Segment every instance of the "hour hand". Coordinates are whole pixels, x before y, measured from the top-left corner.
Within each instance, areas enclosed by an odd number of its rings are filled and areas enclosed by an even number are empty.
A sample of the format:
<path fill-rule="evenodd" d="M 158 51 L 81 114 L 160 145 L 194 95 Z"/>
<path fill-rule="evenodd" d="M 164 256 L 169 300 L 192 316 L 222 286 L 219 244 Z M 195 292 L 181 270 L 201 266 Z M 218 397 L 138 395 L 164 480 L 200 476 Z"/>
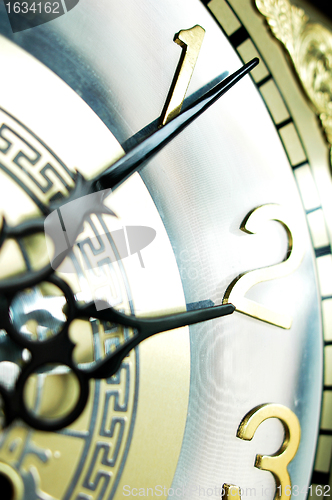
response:
<path fill-rule="evenodd" d="M 95 317 L 99 319 L 117 323 L 132 328 L 137 331 L 136 334 L 120 346 L 95 367 L 88 371 L 90 378 L 107 378 L 113 375 L 120 367 L 121 363 L 131 350 L 136 347 L 139 343 L 155 334 L 206 321 L 234 313 L 235 307 L 231 304 L 221 305 L 169 315 L 152 318 L 138 318 L 121 313 L 111 308 L 98 310 L 94 304 L 89 304 L 79 307 L 81 315 Z"/>

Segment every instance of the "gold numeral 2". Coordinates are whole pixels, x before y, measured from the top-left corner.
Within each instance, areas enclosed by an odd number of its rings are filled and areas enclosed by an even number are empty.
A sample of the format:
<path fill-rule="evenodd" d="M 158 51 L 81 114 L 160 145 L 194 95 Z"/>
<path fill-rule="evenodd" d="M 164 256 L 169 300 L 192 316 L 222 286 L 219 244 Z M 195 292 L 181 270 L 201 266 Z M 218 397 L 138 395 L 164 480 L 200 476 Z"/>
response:
<path fill-rule="evenodd" d="M 272 418 L 276 418 L 280 420 L 284 428 L 285 436 L 282 444 L 279 450 L 272 456 L 264 456 L 257 454 L 255 461 L 255 467 L 272 473 L 275 479 L 277 487 L 276 491 L 275 500 L 290 500 L 290 496 L 286 494 L 286 486 L 291 492 L 291 480 L 287 469 L 288 465 L 295 456 L 299 446 L 301 433 L 300 423 L 295 413 L 285 406 L 277 404 L 264 404 L 256 407 L 246 414 L 239 426 L 237 433 L 237 437 L 244 440 L 251 440 L 260 424 L 267 419 Z"/>
<path fill-rule="evenodd" d="M 163 111 L 160 118 L 160 125 L 164 125 L 169 121 L 179 114 L 194 70 L 198 56 L 203 40 L 205 34 L 205 30 L 201 26 L 197 25 L 187 30 L 182 30 L 177 34 L 175 36 L 174 41 L 182 47 L 182 52 L 178 66 L 175 73 Z"/>
<path fill-rule="evenodd" d="M 259 207 L 251 211 L 245 218 L 240 227 L 241 230 L 250 234 L 258 232 L 263 224 L 272 220 L 279 222 L 283 226 L 286 231 L 288 239 L 288 249 L 285 260 L 278 264 L 240 274 L 228 287 L 223 298 L 223 303 L 233 303 L 238 311 L 249 316 L 280 327 L 286 329 L 290 329 L 293 319 L 289 316 L 267 308 L 260 304 L 245 297 L 246 292 L 255 285 L 261 282 L 283 277 L 288 275 L 295 271 L 299 266 L 304 256 L 304 247 L 300 230 L 289 217 L 285 210 L 280 205 L 274 204 L 268 204 Z"/>

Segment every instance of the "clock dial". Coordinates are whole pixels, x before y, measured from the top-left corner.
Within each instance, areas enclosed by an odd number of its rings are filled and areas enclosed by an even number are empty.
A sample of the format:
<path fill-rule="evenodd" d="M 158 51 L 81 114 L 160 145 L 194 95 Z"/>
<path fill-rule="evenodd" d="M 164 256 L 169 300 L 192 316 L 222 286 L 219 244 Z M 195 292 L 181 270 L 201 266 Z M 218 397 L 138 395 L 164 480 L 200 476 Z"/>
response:
<path fill-rule="evenodd" d="M 256 7 L 246 0 L 239 2 L 212 0 L 206 5 L 194 0 L 143 3 L 82 0 L 69 12 L 51 22 L 13 34 L 2 5 L 1 57 L 6 75 L 2 82 L 1 206 L 7 220 L 13 224 L 44 209 L 54 196 L 67 195 L 74 183 L 74 168 L 90 179 L 178 112 L 189 82 L 188 97 L 182 104 L 183 110 L 215 81 L 257 56 L 261 58 L 260 65 L 162 150 L 140 173 L 131 177 L 107 199 L 107 206 L 118 216 L 92 214 L 82 233 L 86 245 L 76 245 L 66 267 L 59 270 L 80 301 L 102 299 L 126 314 L 155 315 L 230 302 L 237 308 L 231 316 L 159 335 L 144 342 L 125 359 L 119 372 L 111 378 L 94 383 L 85 413 L 68 428 L 54 433 L 40 433 L 16 422 L 2 434 L 0 453 L 0 475 L 3 484 L 19 498 L 89 499 L 102 499 L 126 496 L 220 496 L 232 497 L 232 484 L 237 496 L 268 498 L 288 496 L 286 488 L 306 498 L 313 466 L 322 454 L 315 459 L 322 393 L 323 333 L 327 339 L 329 326 L 326 313 L 331 295 L 329 229 L 324 220 L 329 196 L 320 198 L 320 184 L 331 185 L 329 176 L 324 183 L 319 176 L 319 160 L 327 151 L 316 121 L 288 67 L 281 47 L 277 46 L 278 57 L 269 58 L 266 52 L 275 43 Z M 65 313 L 62 293 L 41 285 L 16 296 L 11 319 L 25 335 L 54 334 Z M 132 333 L 116 325 L 94 319 L 77 321 L 71 334 L 76 343 L 76 360 L 80 363 L 95 363 Z M 137 255 L 115 258 L 105 266 L 98 265 L 107 257 L 100 242 L 98 252 L 91 252 L 95 241 L 136 226 L 152 227 L 157 237 Z M 58 410 L 66 397 L 73 398 L 71 374 L 52 369 L 48 376 L 38 374 L 30 389 L 30 404 Z M 1 277 L 21 269 L 29 258 L 35 267 L 46 252 L 41 241 L 25 239 L 19 248 L 2 249 Z M 12 385 L 25 355 L 3 333 L 2 384 Z M 189 70 L 186 65 L 197 25 L 200 39 Z M 16 91 L 22 72 L 27 75 L 24 93 Z M 50 183 L 45 184 L 45 162 L 53 167 Z M 310 137 L 313 130 L 320 147 L 318 154 Z M 33 164 L 33 151 L 40 153 L 42 162 Z M 279 68 L 286 84 L 279 86 Z M 319 437 L 319 446 L 327 448 L 328 444 Z M 182 67 L 188 71 L 182 86 Z M 309 124 L 306 129 L 300 122 L 303 116 Z M 279 471 L 269 462 L 274 457 Z M 290 88 L 290 98 L 281 93 Z M 16 158 L 25 153 L 23 164 Z M 172 97 L 180 90 L 180 100 Z"/>

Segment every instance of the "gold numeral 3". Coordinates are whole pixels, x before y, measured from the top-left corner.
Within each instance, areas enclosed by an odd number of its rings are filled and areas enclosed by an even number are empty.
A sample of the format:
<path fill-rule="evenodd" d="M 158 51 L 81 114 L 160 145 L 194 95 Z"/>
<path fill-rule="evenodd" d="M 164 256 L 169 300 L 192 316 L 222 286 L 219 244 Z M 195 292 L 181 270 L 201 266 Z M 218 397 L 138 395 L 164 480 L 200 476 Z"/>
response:
<path fill-rule="evenodd" d="M 272 456 L 256 455 L 255 463 L 255 467 L 272 473 L 275 479 L 277 487 L 276 491 L 275 500 L 290 500 L 290 495 L 286 495 L 286 486 L 291 492 L 291 482 L 287 467 L 295 456 L 299 446 L 301 433 L 300 423 L 295 413 L 285 406 L 277 404 L 265 404 L 256 407 L 246 414 L 239 425 L 237 433 L 237 437 L 244 440 L 251 440 L 260 424 L 264 421 L 270 418 L 276 418 L 280 420 L 284 428 L 285 436 L 282 444 L 279 450 Z"/>

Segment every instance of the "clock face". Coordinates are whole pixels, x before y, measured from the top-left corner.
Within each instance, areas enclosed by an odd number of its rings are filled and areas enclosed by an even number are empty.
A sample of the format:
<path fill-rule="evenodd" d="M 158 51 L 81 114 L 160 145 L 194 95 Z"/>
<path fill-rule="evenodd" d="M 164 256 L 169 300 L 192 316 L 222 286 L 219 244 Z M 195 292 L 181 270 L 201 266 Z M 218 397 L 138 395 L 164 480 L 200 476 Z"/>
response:
<path fill-rule="evenodd" d="M 207 5 L 195 0 L 153 2 L 80 0 L 49 21 L 45 16 L 13 17 L 11 2 L 0 7 L 1 34 L 0 55 L 4 75 L 1 80 L 0 167 L 1 210 L 10 226 L 47 212 L 48 205 L 69 195 L 75 184 L 75 168 L 87 179 L 97 175 L 180 111 L 175 99 L 167 98 L 171 84 L 184 100 L 183 109 L 241 65 L 258 56 L 261 63 L 155 156 L 139 174 L 135 173 L 108 196 L 105 204 L 115 215 L 91 213 L 74 248 L 56 274 L 71 287 L 79 303 L 101 300 L 126 315 L 154 316 L 228 303 L 235 304 L 234 314 L 156 335 L 128 354 L 115 376 L 91 382 L 86 410 L 70 426 L 55 432 L 36 431 L 17 419 L 2 431 L 0 443 L 0 484 L 8 499 L 96 500 L 138 496 L 220 497 L 265 498 L 330 494 L 328 485 L 331 451 L 329 348 L 332 287 L 330 174 L 328 147 L 316 118 L 280 44 L 266 25 L 266 2 L 211 0 Z M 60 288 L 44 282 L 18 292 L 11 300 L 10 320 L 20 335 L 42 341 L 57 334 L 66 320 L 65 300 Z M 80 368 L 89 367 L 104 358 L 134 333 L 126 327 L 92 317 L 73 321 L 69 334 L 75 343 L 74 358 Z M 27 386 L 26 402 L 32 412 L 46 419 L 61 415 L 77 394 L 74 374 L 61 365 L 36 373 Z M 0 276 L 3 280 L 25 268 L 38 269 L 49 257 L 42 235 L 4 242 L 0 256 Z M 14 390 L 15 380 L 30 356 L 10 339 L 4 328 L 1 332 L 0 381 L 8 390 Z M 140 247 L 131 241 L 131 228 L 149 228 L 156 236 Z M 117 235 L 125 235 L 127 246 L 122 248 Z M 323 382 L 323 355 L 327 366 Z"/>

